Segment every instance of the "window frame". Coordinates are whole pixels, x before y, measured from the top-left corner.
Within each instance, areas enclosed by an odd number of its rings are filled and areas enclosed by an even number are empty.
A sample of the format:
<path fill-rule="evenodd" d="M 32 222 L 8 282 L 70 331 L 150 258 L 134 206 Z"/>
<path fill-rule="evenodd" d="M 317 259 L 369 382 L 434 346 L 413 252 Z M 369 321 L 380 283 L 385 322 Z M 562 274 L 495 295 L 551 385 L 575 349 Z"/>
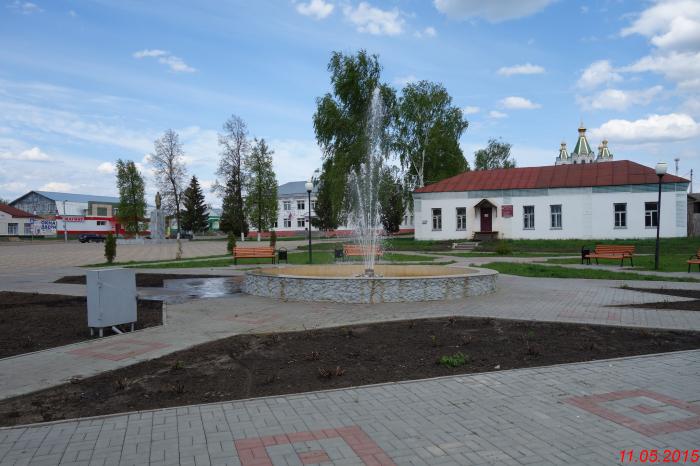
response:
<path fill-rule="evenodd" d="M 614 229 L 627 229 L 627 203 L 613 203 L 614 219 Z M 617 210 L 618 206 L 624 207 L 624 210 Z"/>
<path fill-rule="evenodd" d="M 555 204 L 550 206 L 550 229 L 559 230 L 563 229 L 563 209 L 562 204 Z M 554 208 L 558 208 L 558 212 L 554 212 Z M 556 218 L 559 222 L 554 222 Z"/>
<path fill-rule="evenodd" d="M 645 228 L 652 229 L 657 228 L 659 224 L 658 211 L 658 201 L 653 201 L 644 203 L 645 214 L 644 216 Z M 653 209 L 648 208 L 650 204 L 654 205 Z"/>
<path fill-rule="evenodd" d="M 304 200 L 298 200 L 296 201 L 297 205 L 297 210 L 305 211 L 306 209 L 306 201 Z"/>
<path fill-rule="evenodd" d="M 297 219 L 297 228 L 306 228 L 306 223 L 305 218 L 301 217 L 300 217 L 298 218 Z"/>
<path fill-rule="evenodd" d="M 287 211 L 291 210 L 291 201 L 287 200 L 286 200 L 284 201 L 283 202 L 283 210 Z"/>
<path fill-rule="evenodd" d="M 19 235 L 19 223 L 8 223 L 7 226 L 7 234 L 10 235 Z"/>
<path fill-rule="evenodd" d="M 292 222 L 290 218 L 287 218 L 283 219 L 283 224 L 284 228 L 291 228 L 292 226 Z"/>
<path fill-rule="evenodd" d="M 431 211 L 431 215 L 432 221 L 431 223 L 432 227 L 432 231 L 442 231 L 442 208 L 432 208 Z M 437 229 L 436 227 L 437 224 Z"/>
<path fill-rule="evenodd" d="M 456 230 L 459 231 L 466 231 L 467 229 L 467 222 L 466 207 L 457 207 L 456 210 Z M 460 214 L 460 210 L 464 210 L 462 214 Z"/>
<path fill-rule="evenodd" d="M 523 208 L 523 230 L 535 230 L 535 205 L 524 205 Z M 528 209 L 531 209 L 531 212 L 528 212 Z"/>

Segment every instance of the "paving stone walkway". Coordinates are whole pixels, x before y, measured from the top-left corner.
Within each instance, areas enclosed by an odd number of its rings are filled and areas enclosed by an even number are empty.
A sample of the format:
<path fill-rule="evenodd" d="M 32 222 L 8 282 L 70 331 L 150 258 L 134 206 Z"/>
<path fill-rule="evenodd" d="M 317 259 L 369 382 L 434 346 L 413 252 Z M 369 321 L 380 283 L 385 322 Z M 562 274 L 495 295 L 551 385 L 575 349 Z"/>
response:
<path fill-rule="evenodd" d="M 633 450 L 637 460 L 644 450 L 657 450 L 660 459 L 666 450 L 698 450 L 700 439 L 700 350 L 674 353 L 461 376 L 158 410 L 15 428 L 0 429 L 0 465 L 165 465 L 169 464 L 250 466 L 327 464 L 342 465 L 619 465 L 621 450 Z"/>

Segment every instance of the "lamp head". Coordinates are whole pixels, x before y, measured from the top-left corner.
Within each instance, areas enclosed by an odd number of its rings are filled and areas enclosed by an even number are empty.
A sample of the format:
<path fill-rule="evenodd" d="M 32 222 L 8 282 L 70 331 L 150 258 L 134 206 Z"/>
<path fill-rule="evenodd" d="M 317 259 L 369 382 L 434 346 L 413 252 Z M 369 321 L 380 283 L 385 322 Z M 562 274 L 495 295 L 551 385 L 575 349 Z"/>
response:
<path fill-rule="evenodd" d="M 313 184 L 310 180 L 305 183 L 306 192 L 307 191 L 309 194 L 313 189 Z"/>
<path fill-rule="evenodd" d="M 661 177 L 662 176 L 666 174 L 667 170 L 667 163 L 663 162 L 659 162 L 658 164 L 657 162 L 655 169 L 656 175 Z"/>

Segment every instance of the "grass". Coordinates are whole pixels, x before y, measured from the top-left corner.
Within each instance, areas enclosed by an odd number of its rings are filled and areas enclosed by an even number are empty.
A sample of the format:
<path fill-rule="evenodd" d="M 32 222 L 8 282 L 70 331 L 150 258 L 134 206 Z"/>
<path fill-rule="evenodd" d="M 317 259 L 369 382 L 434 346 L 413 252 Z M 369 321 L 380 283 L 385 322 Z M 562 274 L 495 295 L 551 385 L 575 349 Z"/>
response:
<path fill-rule="evenodd" d="M 666 272 L 687 272 L 687 261 L 691 254 L 669 254 L 661 253 L 659 259 L 659 271 Z M 634 260 L 634 269 L 654 271 L 654 255 L 645 255 L 641 256 L 635 255 Z M 547 261 L 548 263 L 565 264 L 580 264 L 580 258 L 574 259 L 565 259 L 551 259 Z M 600 265 L 604 265 L 619 266 L 619 260 L 609 260 L 599 259 Z M 630 262 L 625 259 L 625 266 L 629 266 Z M 697 272 L 697 265 L 695 265 L 692 271 Z M 593 259 L 591 263 L 596 263 Z"/>
<path fill-rule="evenodd" d="M 201 268 L 224 267 L 234 265 L 234 259 L 230 256 L 217 256 L 208 259 L 200 260 L 162 261 L 156 263 L 132 263 L 124 266 L 134 268 Z M 384 259 L 391 262 L 400 262 L 405 264 L 432 261 L 433 257 L 406 254 L 388 253 L 384 255 Z M 330 264 L 334 263 L 334 254 L 328 251 L 314 251 L 312 253 L 313 265 Z M 308 264 L 308 252 L 300 252 L 296 253 L 290 252 L 288 255 L 288 263 L 296 265 Z M 263 259 L 247 258 L 237 260 L 238 265 L 255 264 L 267 264 L 271 263 L 270 259 Z M 446 265 L 454 262 L 452 261 L 437 263 L 440 265 Z M 361 258 L 353 258 L 353 260 L 359 261 Z"/>
<path fill-rule="evenodd" d="M 444 241 L 422 241 L 416 240 L 412 237 L 399 236 L 387 238 L 383 241 L 383 245 L 386 250 L 393 251 L 424 251 L 428 252 L 435 251 L 445 251 L 452 250 L 452 245 L 455 241 L 450 240 Z M 333 242 L 326 242 L 311 245 L 313 250 L 332 250 L 336 248 L 342 248 L 343 244 L 347 244 L 352 242 L 351 238 L 344 239 Z M 297 248 L 304 251 L 309 247 L 302 245 Z"/>
<path fill-rule="evenodd" d="M 480 265 L 480 267 L 496 270 L 500 273 L 514 275 L 529 277 L 554 278 L 600 279 L 613 280 L 667 281 L 680 282 L 698 282 L 699 280 L 689 277 L 674 277 L 655 275 L 638 274 L 633 272 L 625 272 L 594 269 L 578 269 L 555 266 L 551 266 L 536 264 L 520 263 L 498 262 L 494 262 Z"/>
<path fill-rule="evenodd" d="M 465 356 L 462 352 L 458 352 L 452 355 L 444 355 L 439 359 L 438 363 L 443 366 L 455 368 L 466 364 L 468 360 L 468 356 Z"/>
<path fill-rule="evenodd" d="M 632 245 L 636 246 L 636 254 L 653 254 L 655 249 L 655 238 L 645 238 L 643 239 L 573 239 L 551 240 L 502 240 L 490 242 L 482 242 L 479 247 L 484 251 L 494 251 L 500 242 L 507 244 L 515 252 L 554 252 L 569 253 L 573 255 L 579 254 L 583 245 L 592 249 L 597 244 L 609 244 Z M 695 253 L 700 247 L 700 237 L 689 238 L 685 237 L 677 238 L 660 238 L 660 250 L 667 254 L 681 254 L 687 257 Z"/>
<path fill-rule="evenodd" d="M 114 262 L 110 264 L 106 262 L 101 263 L 91 264 L 80 266 L 83 267 L 87 267 L 91 268 L 100 267 L 108 267 L 121 266 L 128 267 L 143 264 L 155 264 L 159 263 L 182 262 L 184 261 L 189 262 L 194 262 L 200 259 L 204 260 L 209 259 L 225 258 L 230 257 L 228 254 L 220 254 L 216 255 L 204 256 L 178 261 L 159 260 L 147 261 L 134 261 L 118 262 Z"/>
<path fill-rule="evenodd" d="M 445 252 L 440 255 L 445 255 L 470 258 L 468 257 L 541 257 L 546 257 L 567 255 L 576 255 L 576 253 L 550 252 L 514 252 L 510 254 L 500 255 L 494 252 Z"/>

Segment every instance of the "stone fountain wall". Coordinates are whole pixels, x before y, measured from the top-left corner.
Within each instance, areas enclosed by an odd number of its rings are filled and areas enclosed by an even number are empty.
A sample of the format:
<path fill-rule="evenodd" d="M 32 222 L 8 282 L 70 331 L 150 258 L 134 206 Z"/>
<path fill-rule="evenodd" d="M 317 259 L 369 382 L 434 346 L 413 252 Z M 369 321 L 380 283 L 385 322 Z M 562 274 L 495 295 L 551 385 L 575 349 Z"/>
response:
<path fill-rule="evenodd" d="M 419 277 L 379 277 L 375 278 L 355 277 L 315 277 L 273 274 L 268 274 L 263 271 L 253 271 L 246 274 L 245 292 L 252 295 L 274 298 L 291 301 L 318 301 L 350 303 L 414 302 L 459 299 L 491 293 L 496 290 L 497 272 L 486 269 L 470 269 L 472 273 L 461 275 L 454 275 Z"/>

